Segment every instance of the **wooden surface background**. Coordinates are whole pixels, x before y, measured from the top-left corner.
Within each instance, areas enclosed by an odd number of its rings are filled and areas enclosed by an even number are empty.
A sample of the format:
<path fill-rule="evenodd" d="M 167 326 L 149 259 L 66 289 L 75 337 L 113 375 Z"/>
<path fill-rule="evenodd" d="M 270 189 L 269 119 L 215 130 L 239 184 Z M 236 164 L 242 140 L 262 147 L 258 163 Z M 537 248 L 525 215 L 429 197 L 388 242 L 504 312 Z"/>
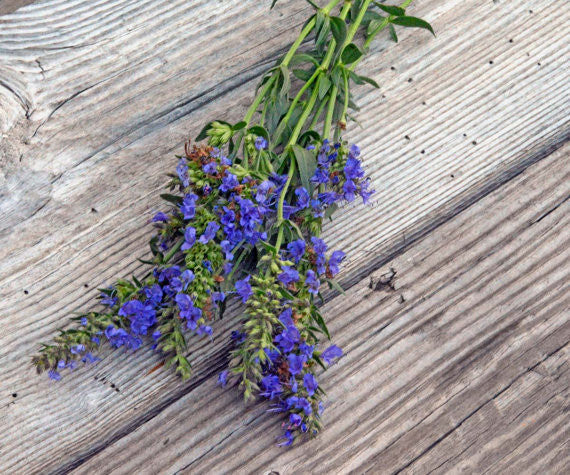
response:
<path fill-rule="evenodd" d="M 433 23 L 437 39 L 422 31 L 401 31 L 399 45 L 381 39 L 360 69 L 381 84 L 381 90 L 358 89 L 361 128 L 353 126 L 347 137 L 360 144 L 377 192 L 370 207 L 345 207 L 325 233 L 333 248 L 344 248 L 351 257 L 340 278 L 347 296 L 330 296 L 324 311 L 335 341 L 347 354 L 321 378 L 328 395 L 324 430 L 318 438 L 288 450 L 275 447 L 280 425 L 264 404 L 243 405 L 235 390 L 216 388 L 216 376 L 225 363 L 227 340 L 239 313 L 216 324 L 214 343 L 193 339 L 191 356 L 196 376 L 183 384 L 167 370 L 146 374 L 160 359 L 144 349 L 131 356 L 107 350 L 96 367 L 80 369 L 57 384 L 34 374 L 28 358 L 72 312 L 92 306 L 97 287 L 141 270 L 134 259 L 147 252 L 148 216 L 160 207 L 159 195 L 183 142 L 211 118 L 240 119 L 251 97 L 260 73 L 280 56 L 311 11 L 303 0 L 282 0 L 270 14 L 268 0 L 11 0 L 0 2 L 0 473 L 344 473 L 348 471 L 378 473 L 570 473 L 570 243 L 570 34 L 570 3 L 566 0 L 417 0 L 409 11 Z"/>

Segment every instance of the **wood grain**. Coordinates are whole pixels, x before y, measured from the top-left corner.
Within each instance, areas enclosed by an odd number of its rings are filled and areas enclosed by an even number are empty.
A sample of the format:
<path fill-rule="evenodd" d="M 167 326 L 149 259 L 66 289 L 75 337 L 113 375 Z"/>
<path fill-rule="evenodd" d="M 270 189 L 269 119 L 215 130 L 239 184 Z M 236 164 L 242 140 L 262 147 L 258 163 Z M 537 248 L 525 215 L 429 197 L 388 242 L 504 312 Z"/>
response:
<path fill-rule="evenodd" d="M 0 373 L 5 400 L 0 411 L 1 425 L 13 428 L 0 444 L 0 467 L 9 472 L 41 472 L 78 465 L 192 395 L 222 364 L 227 335 L 236 321 L 229 319 L 217 324 L 214 345 L 198 339 L 191 344 L 196 377 L 186 385 L 164 370 L 146 376 L 159 357 L 145 351 L 132 356 L 106 353 L 96 369 L 80 370 L 57 386 L 34 376 L 27 362 L 38 341 L 48 339 L 68 314 L 91 305 L 97 287 L 140 270 L 134 259 L 144 253 L 149 232 L 145 217 L 161 205 L 157 197 L 185 137 L 195 134 L 205 121 L 219 116 L 238 120 L 261 72 L 282 53 L 310 11 L 304 2 L 284 2 L 270 15 L 265 1 L 212 1 L 61 0 L 38 2 L 0 18 L 0 290 Z M 402 31 L 398 46 L 382 40 L 361 68 L 383 85 L 381 90 L 359 90 L 361 129 L 354 128 L 349 137 L 362 146 L 378 192 L 373 206 L 365 209 L 345 208 L 325 234 L 333 248 L 345 248 L 352 257 L 341 279 L 348 288 L 387 260 L 563 144 L 569 138 L 569 98 L 568 44 L 561 32 L 570 18 L 570 6 L 564 0 L 484 3 L 473 0 L 420 1 L 411 11 L 430 20 L 438 33 L 437 40 L 416 31 Z M 228 405 L 226 418 L 236 417 Z"/>
<path fill-rule="evenodd" d="M 232 389 L 219 390 L 214 376 L 139 428 L 87 461 L 75 473 L 270 473 L 426 473 L 434 471 L 441 473 L 565 473 L 570 463 L 568 426 L 570 422 L 570 245 L 570 146 L 566 146 L 451 220 L 342 295 L 329 302 L 325 308 L 338 343 L 345 349 L 347 355 L 321 377 L 330 402 L 324 414 L 327 426 L 317 439 L 287 450 L 274 446 L 281 429 L 265 403 L 246 407 Z M 390 285 L 381 285 L 385 274 L 394 274 Z"/>

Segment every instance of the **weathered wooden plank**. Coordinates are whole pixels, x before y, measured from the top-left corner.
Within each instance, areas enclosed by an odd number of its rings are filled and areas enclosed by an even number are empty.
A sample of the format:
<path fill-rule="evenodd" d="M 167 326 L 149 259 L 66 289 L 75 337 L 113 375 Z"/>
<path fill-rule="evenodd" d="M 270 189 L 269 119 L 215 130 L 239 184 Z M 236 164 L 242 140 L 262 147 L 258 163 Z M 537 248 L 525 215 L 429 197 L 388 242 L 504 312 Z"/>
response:
<path fill-rule="evenodd" d="M 349 471 L 379 473 L 456 473 L 464 471 L 475 473 L 564 473 L 570 462 L 569 442 L 570 346 L 570 213 L 570 146 L 565 147 L 450 221 L 341 296 L 325 305 L 331 326 L 347 355 L 321 377 L 330 402 L 325 412 L 326 428 L 317 439 L 287 450 L 273 444 L 280 431 L 274 414 L 266 414 L 266 403 L 244 407 L 233 389 L 218 390 L 214 376 L 139 428 L 81 465 L 75 473 L 249 473 L 345 473 Z M 394 273 L 390 285 L 379 285 L 382 275 Z"/>
<path fill-rule="evenodd" d="M 254 87 L 252 79 L 275 58 L 309 12 L 303 2 L 283 2 L 277 14 L 269 15 L 263 2 L 157 2 L 100 0 L 96 2 L 63 1 L 37 3 L 0 20 L 0 121 L 4 134 L 0 143 L 2 223 L 0 233 L 0 370 L 9 405 L 0 409 L 3 421 L 20 431 L 3 442 L 0 464 L 13 471 L 42 469 L 84 458 L 137 427 L 192 390 L 220 359 L 232 320 L 219 323 L 214 344 L 195 341 L 197 379 L 183 386 L 169 373 L 158 372 L 147 378 L 146 371 L 158 357 L 142 352 L 131 358 L 106 357 L 94 372 L 80 371 L 57 387 L 36 378 L 22 365 L 39 340 L 48 338 L 64 316 L 88 304 L 93 295 L 81 285 L 95 287 L 139 269 L 132 261 L 144 251 L 148 230 L 141 217 L 157 207 L 164 169 L 174 163 L 171 157 L 188 133 L 195 132 L 205 120 L 228 114 L 237 119 Z M 353 257 L 343 279 L 349 283 L 395 251 L 429 230 L 568 139 L 568 71 L 564 66 L 569 47 L 558 34 L 570 16 L 567 2 L 508 2 L 486 5 L 473 1 L 420 2 L 413 11 L 430 19 L 438 31 L 438 39 L 402 32 L 400 43 L 362 65 L 385 86 L 385 99 L 375 91 L 361 91 L 361 119 L 366 129 L 350 136 L 363 145 L 378 191 L 376 205 L 361 214 L 347 207 L 327 234 L 334 246 L 346 248 Z"/>

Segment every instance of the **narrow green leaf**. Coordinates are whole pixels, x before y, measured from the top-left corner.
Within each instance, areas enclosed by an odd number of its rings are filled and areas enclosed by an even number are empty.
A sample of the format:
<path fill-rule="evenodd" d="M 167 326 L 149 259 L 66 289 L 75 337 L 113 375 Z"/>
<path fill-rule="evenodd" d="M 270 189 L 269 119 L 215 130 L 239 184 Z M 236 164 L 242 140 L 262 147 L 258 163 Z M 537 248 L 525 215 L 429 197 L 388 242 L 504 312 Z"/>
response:
<path fill-rule="evenodd" d="M 312 314 L 313 319 L 326 336 L 330 339 L 330 334 L 323 318 L 318 311 L 317 311 Z"/>
<path fill-rule="evenodd" d="M 303 233 L 297 224 L 290 220 L 285 220 L 286 223 L 293 229 L 294 229 L 297 234 L 299 238 L 304 239 Z"/>
<path fill-rule="evenodd" d="M 362 55 L 362 53 L 358 47 L 358 46 L 353 43 L 349 43 L 344 49 L 341 55 L 342 62 L 346 65 L 351 64 L 358 60 Z"/>
<path fill-rule="evenodd" d="M 301 69 L 293 69 L 292 72 L 294 76 L 301 80 L 306 82 L 307 81 L 311 78 L 313 72 Z"/>
<path fill-rule="evenodd" d="M 180 196 L 169 194 L 160 194 L 160 197 L 165 200 L 174 204 L 178 205 L 182 203 L 184 199 Z"/>
<path fill-rule="evenodd" d="M 331 289 L 337 290 L 339 292 L 344 295 L 345 295 L 345 291 L 344 290 L 336 280 L 327 278 L 325 280 L 327 281 Z"/>
<path fill-rule="evenodd" d="M 378 88 L 380 87 L 376 81 L 371 78 L 364 76 L 359 76 L 359 79 L 364 82 L 369 84 L 376 88 Z"/>
<path fill-rule="evenodd" d="M 332 34 L 335 40 L 338 47 L 342 46 L 346 38 L 347 34 L 347 29 L 345 21 L 338 17 L 330 17 L 330 23 Z"/>
<path fill-rule="evenodd" d="M 378 18 L 380 19 L 375 19 L 370 22 L 367 28 L 367 34 L 368 36 L 372 35 L 379 29 L 380 29 L 387 19 L 388 18 L 382 17 Z"/>
<path fill-rule="evenodd" d="M 406 16 L 402 16 L 391 19 L 391 22 L 397 25 L 408 27 L 412 27 L 421 28 L 425 29 L 429 31 L 435 36 L 435 32 L 429 23 L 421 19 L 414 17 Z"/>
<path fill-rule="evenodd" d="M 274 9 L 273 8 L 276 4 L 278 0 L 273 0 L 271 5 L 270 9 Z"/>
<path fill-rule="evenodd" d="M 312 190 L 310 179 L 314 173 L 317 165 L 315 154 L 311 151 L 305 149 L 297 144 L 293 144 L 292 149 L 298 166 L 300 179 L 303 186 L 310 192 Z"/>
<path fill-rule="evenodd" d="M 397 34 L 393 25 L 391 24 L 390 23 L 389 28 L 390 37 L 396 44 L 398 41 L 398 39 Z"/>
<path fill-rule="evenodd" d="M 331 27 L 331 23 L 328 16 L 322 15 L 322 21 L 319 29 L 318 27 L 315 42 L 315 44 L 317 51 L 321 52 L 326 45 L 327 40 Z M 317 25 L 318 23 L 319 17 L 317 17 Z"/>
<path fill-rule="evenodd" d="M 282 96 L 286 96 L 288 93 L 290 89 L 291 85 L 290 77 L 288 67 L 282 64 L 280 65 L 281 75 L 283 80 L 282 85 L 280 92 L 281 97 Z"/>
<path fill-rule="evenodd" d="M 319 82 L 319 99 L 322 100 L 325 96 L 329 89 L 331 84 L 331 82 L 326 76 L 322 75 L 321 78 Z"/>
<path fill-rule="evenodd" d="M 258 242 L 269 251 L 274 254 L 278 253 L 277 252 L 277 249 L 272 245 L 265 241 L 261 240 L 258 241 Z"/>
<path fill-rule="evenodd" d="M 388 14 L 396 16 L 396 17 L 405 16 L 405 10 L 397 6 L 385 5 L 378 3 L 376 3 L 377 6 Z"/>
<path fill-rule="evenodd" d="M 341 86 L 342 75 L 342 71 L 340 67 L 338 66 L 333 69 L 333 70 L 331 74 L 331 79 L 334 85 L 338 88 Z"/>
<path fill-rule="evenodd" d="M 296 53 L 292 58 L 289 64 L 294 65 L 302 63 L 309 62 L 318 67 L 319 63 L 315 57 L 309 54 L 305 53 Z"/>
<path fill-rule="evenodd" d="M 236 124 L 232 126 L 232 130 L 237 131 L 238 131 L 244 128 L 247 124 L 245 121 L 241 121 Z"/>
<path fill-rule="evenodd" d="M 322 361 L 320 357 L 315 354 L 313 354 L 313 359 L 325 370 L 327 370 L 327 368 Z"/>
<path fill-rule="evenodd" d="M 196 142 L 198 142 L 205 139 L 207 136 L 207 132 L 208 130 L 211 126 L 212 122 L 208 122 L 203 128 L 195 139 Z"/>

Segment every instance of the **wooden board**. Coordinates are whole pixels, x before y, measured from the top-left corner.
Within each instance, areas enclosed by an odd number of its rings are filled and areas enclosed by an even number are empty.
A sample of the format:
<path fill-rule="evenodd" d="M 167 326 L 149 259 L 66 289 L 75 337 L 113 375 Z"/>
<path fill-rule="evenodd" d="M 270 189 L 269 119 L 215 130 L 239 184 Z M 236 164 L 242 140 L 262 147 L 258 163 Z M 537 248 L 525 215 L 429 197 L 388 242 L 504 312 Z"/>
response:
<path fill-rule="evenodd" d="M 351 288 L 346 296 L 337 296 L 324 307 L 337 341 L 346 350 L 346 357 L 321 377 L 330 401 L 324 414 L 326 428 L 317 439 L 287 450 L 275 447 L 274 440 L 282 433 L 274 414 L 267 414 L 267 403 L 246 407 L 231 388 L 220 391 L 213 376 L 165 410 L 79 467 L 78 473 L 171 473 L 176 471 L 198 473 L 348 473 L 448 472 L 543 473 L 565 473 L 570 466 L 570 414 L 570 166 L 570 146 L 565 147 L 461 214 Z"/>
<path fill-rule="evenodd" d="M 310 11 L 302 1 L 284 2 L 269 15 L 266 2 L 208 1 L 60 0 L 34 3 L 0 18 L 0 215 L 0 375 L 5 389 L 0 414 L 3 425 L 12 428 L 0 443 L 0 466 L 11 472 L 60 470 L 84 463 L 100 451 L 112 450 L 125 436 L 196 394 L 209 379 L 222 367 L 227 337 L 236 320 L 229 319 L 217 324 L 214 345 L 195 339 L 192 348 L 196 377 L 184 385 L 166 371 L 145 375 L 158 356 L 142 351 L 132 357 L 107 353 L 95 369 L 81 370 L 57 385 L 35 377 L 26 362 L 40 340 L 48 339 L 65 316 L 92 303 L 96 287 L 139 270 L 133 259 L 145 252 L 149 229 L 144 220 L 159 206 L 158 195 L 165 181 L 163 173 L 175 164 L 174 155 L 188 135 L 194 135 L 206 120 L 223 116 L 236 121 L 243 112 L 260 73 L 280 55 Z M 398 46 L 382 40 L 361 68 L 383 85 L 381 91 L 359 90 L 361 129 L 353 128 L 349 137 L 362 146 L 378 192 L 370 209 L 343 208 L 338 220 L 325 232 L 333 247 L 345 248 L 352 257 L 341 278 L 346 287 L 355 285 L 373 271 L 485 195 L 563 145 L 569 137 L 569 99 L 568 42 L 561 32 L 570 18 L 570 5 L 563 0 L 483 3 L 472 0 L 419 1 L 410 11 L 428 19 L 439 33 L 436 40 L 420 32 L 402 31 Z M 202 414 L 201 443 L 195 446 L 196 454 L 210 451 L 206 415 Z M 350 320 L 354 317 L 338 306 L 328 318 Z M 240 409 L 226 407 L 229 432 Z M 355 342 L 365 335 L 352 333 Z M 259 440 L 259 431 L 247 435 Z"/>

